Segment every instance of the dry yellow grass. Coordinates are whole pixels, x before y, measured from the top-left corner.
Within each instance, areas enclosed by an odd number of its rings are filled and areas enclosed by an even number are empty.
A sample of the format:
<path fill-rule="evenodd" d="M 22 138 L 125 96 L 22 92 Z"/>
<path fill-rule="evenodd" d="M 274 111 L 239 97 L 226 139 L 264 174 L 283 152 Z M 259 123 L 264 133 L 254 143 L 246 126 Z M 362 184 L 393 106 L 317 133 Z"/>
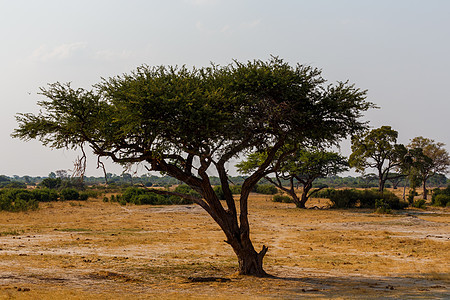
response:
<path fill-rule="evenodd" d="M 269 196 L 250 195 L 250 217 L 253 243 L 259 248 L 264 244 L 271 247 L 265 259 L 265 268 L 274 278 L 258 278 L 235 276 L 237 262 L 231 247 L 224 242 L 224 235 L 208 215 L 198 206 L 121 206 L 100 201 L 43 203 L 38 211 L 19 213 L 0 212 L 0 299 L 135 299 L 156 298 L 193 299 L 326 298 L 342 299 L 355 298 L 449 298 L 450 224 L 449 210 L 408 210 L 400 214 L 380 215 L 368 210 L 300 210 L 289 204 L 271 202 Z M 230 279 L 225 281 L 203 282 L 191 282 L 188 277 L 214 277 Z M 311 205 L 324 206 L 324 200 L 314 200 Z"/>

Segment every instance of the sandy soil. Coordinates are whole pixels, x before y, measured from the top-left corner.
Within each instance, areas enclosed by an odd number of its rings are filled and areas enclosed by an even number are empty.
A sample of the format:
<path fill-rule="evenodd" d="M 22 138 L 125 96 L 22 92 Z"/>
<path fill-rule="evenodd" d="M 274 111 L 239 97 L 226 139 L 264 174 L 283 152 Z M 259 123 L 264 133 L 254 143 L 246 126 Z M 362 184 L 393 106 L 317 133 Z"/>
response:
<path fill-rule="evenodd" d="M 375 214 L 370 210 L 297 209 L 291 204 L 272 203 L 269 196 L 250 195 L 250 217 L 253 242 L 259 250 L 264 244 L 270 247 L 265 259 L 265 270 L 274 277 L 258 278 L 235 275 L 237 263 L 233 251 L 224 241 L 224 235 L 208 215 L 196 205 L 156 207 L 146 206 L 121 206 L 100 201 L 43 203 L 38 211 L 22 213 L 0 213 L 0 299 L 144 299 L 148 298 L 205 299 L 296 299 L 300 298 L 337 299 L 361 298 L 366 299 L 450 299 L 450 213 L 449 209 L 408 210 L 390 215 Z M 316 200 L 312 205 L 324 205 L 324 200 Z"/>

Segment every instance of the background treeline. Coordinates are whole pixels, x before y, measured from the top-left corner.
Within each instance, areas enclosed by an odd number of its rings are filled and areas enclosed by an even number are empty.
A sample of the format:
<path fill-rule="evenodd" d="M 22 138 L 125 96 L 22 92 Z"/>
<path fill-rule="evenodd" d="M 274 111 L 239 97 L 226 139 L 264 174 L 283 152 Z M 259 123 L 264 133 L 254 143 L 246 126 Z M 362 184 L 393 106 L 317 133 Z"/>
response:
<path fill-rule="evenodd" d="M 181 182 L 171 177 L 167 176 L 144 175 L 140 176 L 133 176 L 127 173 L 119 175 L 108 173 L 105 181 L 105 177 L 84 177 L 84 185 L 101 185 L 107 182 L 109 186 L 138 185 L 143 185 L 149 187 L 164 187 L 182 184 Z M 374 188 L 378 186 L 378 178 L 370 173 L 369 175 L 356 177 L 350 176 L 345 177 L 333 176 L 323 178 L 319 178 L 314 181 L 313 186 L 315 188 L 326 186 L 332 188 Z M 23 188 L 27 186 L 33 186 L 41 184 L 47 178 L 55 179 L 59 178 L 65 182 L 73 182 L 73 184 L 80 181 L 75 180 L 69 181 L 67 176 L 59 177 L 53 172 L 46 177 L 18 176 L 10 176 L 0 175 L 0 188 Z M 438 174 L 431 177 L 427 180 L 427 186 L 434 187 L 444 187 L 450 184 L 450 180 L 443 175 Z M 410 183 L 404 177 L 402 179 L 387 183 L 387 188 L 404 187 L 409 187 Z M 235 185 L 242 185 L 247 176 L 234 176 L 229 179 Z M 211 177 L 211 181 L 212 185 L 220 185 L 220 181 L 218 177 Z M 258 183 L 262 184 L 266 184 L 270 183 L 265 178 Z M 288 184 L 287 180 L 285 183 Z"/>

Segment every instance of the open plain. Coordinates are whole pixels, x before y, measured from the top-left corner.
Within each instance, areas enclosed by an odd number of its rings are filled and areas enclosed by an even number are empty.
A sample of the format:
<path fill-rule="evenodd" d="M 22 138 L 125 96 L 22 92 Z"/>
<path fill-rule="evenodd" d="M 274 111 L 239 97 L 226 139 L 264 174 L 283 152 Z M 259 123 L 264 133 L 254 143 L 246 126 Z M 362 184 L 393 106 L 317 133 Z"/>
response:
<path fill-rule="evenodd" d="M 0 299 L 144 299 L 148 298 L 181 299 L 295 299 L 299 298 L 334 299 L 362 298 L 367 299 L 439 299 L 450 298 L 450 213 L 449 209 L 407 210 L 384 215 L 376 214 L 372 210 L 296 209 L 293 204 L 273 203 L 270 196 L 251 194 L 249 212 L 252 241 L 259 250 L 264 244 L 270 248 L 264 260 L 265 269 L 272 277 L 260 278 L 236 275 L 237 260 L 220 229 L 200 207 L 195 205 L 171 206 L 121 206 L 116 203 L 105 203 L 100 199 L 80 201 L 41 203 L 39 210 L 20 213 L 0 212 Z M 309 206 L 328 206 L 325 200 L 313 199 Z"/>

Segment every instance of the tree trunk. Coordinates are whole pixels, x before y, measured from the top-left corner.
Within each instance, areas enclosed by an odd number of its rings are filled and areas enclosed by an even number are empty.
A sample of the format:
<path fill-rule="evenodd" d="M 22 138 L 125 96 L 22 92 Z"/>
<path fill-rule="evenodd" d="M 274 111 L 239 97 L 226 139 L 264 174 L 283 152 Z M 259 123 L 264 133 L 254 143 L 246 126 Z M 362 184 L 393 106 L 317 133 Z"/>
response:
<path fill-rule="evenodd" d="M 249 275 L 261 277 L 267 276 L 267 274 L 263 268 L 263 259 L 269 247 L 263 246 L 260 252 L 256 252 L 249 238 L 244 241 L 239 241 L 237 238 L 232 241 L 228 241 L 231 245 L 238 258 L 239 269 L 238 271 L 240 275 Z"/>
<path fill-rule="evenodd" d="M 303 186 L 303 189 L 300 202 L 300 208 L 306 208 L 306 205 L 305 205 L 308 199 L 308 193 L 312 187 L 312 183 L 307 183 L 307 184 Z"/>
<path fill-rule="evenodd" d="M 383 175 L 381 175 L 379 179 L 379 190 L 382 194 L 383 193 L 385 184 L 385 179 L 382 178 Z"/>
<path fill-rule="evenodd" d="M 424 180 L 423 183 L 423 199 L 426 200 L 427 200 L 428 191 L 426 187 L 426 180 Z"/>
<path fill-rule="evenodd" d="M 293 199 L 293 201 L 297 208 L 305 208 L 304 202 L 303 204 L 301 199 L 299 199 L 299 198 L 295 192 L 291 192 L 293 193 L 289 193 L 290 195 Z M 303 194 L 302 197 L 303 199 Z"/>

